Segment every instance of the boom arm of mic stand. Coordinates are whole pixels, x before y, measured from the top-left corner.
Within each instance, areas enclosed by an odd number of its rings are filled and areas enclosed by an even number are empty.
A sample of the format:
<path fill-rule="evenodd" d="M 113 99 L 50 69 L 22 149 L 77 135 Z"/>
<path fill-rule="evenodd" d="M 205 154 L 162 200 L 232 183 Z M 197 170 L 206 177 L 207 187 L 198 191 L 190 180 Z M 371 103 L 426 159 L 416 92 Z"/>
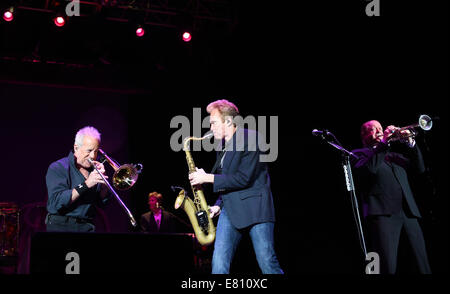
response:
<path fill-rule="evenodd" d="M 339 150 L 346 154 L 347 154 L 355 158 L 355 159 L 359 159 L 359 157 L 350 151 L 347 150 L 341 146 L 332 142 L 328 141 L 327 142 L 327 143 Z"/>
<path fill-rule="evenodd" d="M 122 207 L 126 212 L 129 217 L 131 223 L 133 227 L 137 227 L 137 223 L 134 218 L 127 206 L 125 205 L 119 196 L 115 191 L 110 184 L 106 179 L 102 173 L 98 170 L 94 163 L 90 160 L 89 160 L 96 171 L 99 173 L 103 180 L 106 185 L 110 191 L 114 196 Z"/>

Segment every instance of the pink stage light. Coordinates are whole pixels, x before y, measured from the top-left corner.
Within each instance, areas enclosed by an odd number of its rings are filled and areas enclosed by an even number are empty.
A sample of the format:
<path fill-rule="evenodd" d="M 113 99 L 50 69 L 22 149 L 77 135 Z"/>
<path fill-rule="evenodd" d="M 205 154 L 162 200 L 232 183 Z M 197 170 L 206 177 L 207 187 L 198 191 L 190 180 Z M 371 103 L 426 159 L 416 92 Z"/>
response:
<path fill-rule="evenodd" d="M 141 27 L 140 27 L 136 29 L 136 36 L 140 37 L 144 36 L 145 32 L 145 30 Z"/>
<path fill-rule="evenodd" d="M 54 21 L 55 25 L 59 27 L 61 27 L 65 25 L 65 19 L 63 17 L 59 16 L 55 18 Z"/>
<path fill-rule="evenodd" d="M 192 36 L 191 35 L 189 32 L 184 32 L 182 36 L 182 38 L 184 42 L 188 42 L 191 41 Z"/>
<path fill-rule="evenodd" d="M 3 19 L 8 22 L 12 21 L 14 18 L 13 13 L 10 11 L 8 10 L 4 12 L 3 15 Z"/>

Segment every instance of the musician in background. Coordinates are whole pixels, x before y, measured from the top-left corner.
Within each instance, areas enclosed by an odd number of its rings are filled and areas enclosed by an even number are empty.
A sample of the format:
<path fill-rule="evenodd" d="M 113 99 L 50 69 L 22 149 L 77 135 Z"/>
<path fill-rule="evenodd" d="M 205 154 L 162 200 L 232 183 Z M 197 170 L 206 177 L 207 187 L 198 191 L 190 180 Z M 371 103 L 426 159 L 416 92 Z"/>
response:
<path fill-rule="evenodd" d="M 192 232 L 191 226 L 186 223 L 173 214 L 169 212 L 162 209 L 162 204 L 163 198 L 161 193 L 155 192 L 151 192 L 148 197 L 148 202 L 150 210 L 149 212 L 145 213 L 141 216 L 141 229 L 143 232 L 158 233 L 173 233 Z"/>
<path fill-rule="evenodd" d="M 46 176 L 46 182 L 48 193 L 47 208 L 48 214 L 45 221 L 47 226 L 47 231 L 58 231 L 91 232 L 95 231 L 95 226 L 93 222 L 96 210 L 95 206 L 103 207 L 108 201 L 108 191 L 101 176 L 92 166 L 89 160 L 92 160 L 100 172 L 104 173 L 105 169 L 102 163 L 96 161 L 98 151 L 101 140 L 101 135 L 95 127 L 88 126 L 79 130 L 76 135 L 73 151 L 70 151 L 68 156 L 50 164 Z"/>
<path fill-rule="evenodd" d="M 396 136 L 410 136 L 410 130 L 403 130 L 401 135 L 399 128 L 394 126 L 388 126 L 384 131 L 380 123 L 374 119 L 361 125 L 361 138 L 364 148 L 352 151 L 360 158 L 354 163 L 356 184 L 362 193 L 363 210 L 368 231 L 368 249 L 379 254 L 380 258 L 380 274 L 395 274 L 397 267 L 397 256 L 400 237 L 403 232 L 407 237 L 420 273 L 427 274 L 431 273 L 427 255 L 423 233 L 418 221 L 421 216 L 408 181 L 408 173 L 424 173 L 425 169 L 421 152 L 413 137 L 408 137 L 404 143 L 408 146 L 403 146 L 406 151 L 401 154 L 391 150 L 389 142 Z"/>
<path fill-rule="evenodd" d="M 219 214 L 212 263 L 212 274 L 228 274 L 233 257 L 243 233 L 250 235 L 259 266 L 263 274 L 283 274 L 275 253 L 274 244 L 274 231 L 275 215 L 267 164 L 261 161 L 257 132 L 237 127 L 235 118 L 239 115 L 238 108 L 232 103 L 226 100 L 219 100 L 208 104 L 207 111 L 210 115 L 210 123 L 215 139 L 224 140 L 223 150 L 218 153 L 216 163 L 211 173 L 207 173 L 201 168 L 189 175 L 191 186 L 210 182 L 213 186 L 213 191 L 220 194 L 216 204 L 210 208 L 213 216 Z"/>

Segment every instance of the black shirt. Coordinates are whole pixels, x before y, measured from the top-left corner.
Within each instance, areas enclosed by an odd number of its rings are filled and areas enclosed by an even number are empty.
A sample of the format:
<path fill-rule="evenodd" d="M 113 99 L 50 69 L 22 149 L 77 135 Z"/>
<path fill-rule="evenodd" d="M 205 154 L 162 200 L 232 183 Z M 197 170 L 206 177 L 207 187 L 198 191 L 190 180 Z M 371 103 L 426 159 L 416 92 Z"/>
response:
<path fill-rule="evenodd" d="M 104 206 L 108 200 L 108 196 L 103 199 L 100 196 L 100 183 L 94 186 L 81 195 L 77 200 L 70 204 L 73 189 L 86 180 L 75 164 L 75 160 L 73 152 L 71 151 L 68 156 L 50 164 L 46 176 L 46 183 L 48 192 L 47 211 L 51 214 L 71 216 L 90 219 L 95 218 L 95 206 Z"/>

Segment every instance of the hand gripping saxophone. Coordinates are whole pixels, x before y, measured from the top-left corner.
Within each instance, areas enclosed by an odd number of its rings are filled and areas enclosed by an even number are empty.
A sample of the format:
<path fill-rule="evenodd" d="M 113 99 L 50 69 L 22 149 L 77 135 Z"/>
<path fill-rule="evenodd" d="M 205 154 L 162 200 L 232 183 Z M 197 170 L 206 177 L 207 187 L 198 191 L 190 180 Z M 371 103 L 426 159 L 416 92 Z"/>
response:
<path fill-rule="evenodd" d="M 214 242 L 216 229 L 209 213 L 209 207 L 206 201 L 201 185 L 192 186 L 191 184 L 194 200 L 193 200 L 185 195 L 185 191 L 181 190 L 175 201 L 175 209 L 182 207 L 186 212 L 193 227 L 196 238 L 201 245 L 209 245 Z M 186 154 L 186 158 L 189 169 L 189 173 L 196 172 L 196 167 L 189 149 L 189 140 L 203 140 L 212 137 L 213 133 L 209 133 L 200 138 L 194 137 L 188 137 L 183 140 L 183 149 Z"/>

